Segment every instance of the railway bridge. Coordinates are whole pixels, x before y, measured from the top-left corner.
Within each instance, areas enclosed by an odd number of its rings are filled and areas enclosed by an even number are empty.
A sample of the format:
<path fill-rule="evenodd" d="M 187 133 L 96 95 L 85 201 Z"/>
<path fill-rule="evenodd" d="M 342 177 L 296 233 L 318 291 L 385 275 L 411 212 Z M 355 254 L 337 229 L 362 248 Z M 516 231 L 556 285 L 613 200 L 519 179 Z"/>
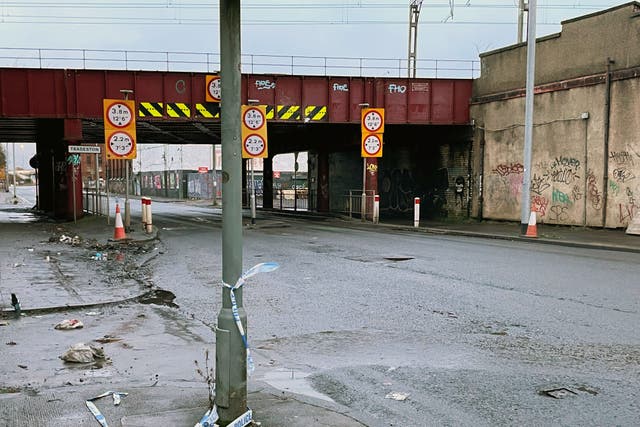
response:
<path fill-rule="evenodd" d="M 402 214 L 411 210 L 413 197 L 441 200 L 437 215 L 468 215 L 470 202 L 472 129 L 469 114 L 472 79 L 365 77 L 342 77 L 266 74 L 242 74 L 242 103 L 256 102 L 267 107 L 269 150 L 269 158 L 264 161 L 264 205 L 268 209 L 272 194 L 272 159 L 276 154 L 309 151 L 309 189 L 314 198 L 310 205 L 322 213 L 342 210 L 343 194 L 350 189 L 363 189 L 363 166 L 360 150 L 360 111 L 363 104 L 385 108 L 385 129 L 383 157 L 366 159 L 366 190 L 380 195 L 381 212 Z M 130 99 L 135 99 L 137 120 L 137 144 L 220 144 L 220 104 L 205 102 L 206 73 L 153 71 L 18 68 L 0 68 L 0 142 L 36 142 L 39 177 L 39 208 L 55 217 L 71 219 L 75 200 L 77 212 L 82 212 L 81 185 L 76 186 L 76 198 L 69 184 L 73 178 L 74 166 L 67 163 L 69 145 L 88 144 L 104 144 L 103 98 L 121 99 L 123 90 L 133 90 Z M 122 175 L 126 164 L 123 160 L 111 160 L 110 169 L 115 176 Z"/>

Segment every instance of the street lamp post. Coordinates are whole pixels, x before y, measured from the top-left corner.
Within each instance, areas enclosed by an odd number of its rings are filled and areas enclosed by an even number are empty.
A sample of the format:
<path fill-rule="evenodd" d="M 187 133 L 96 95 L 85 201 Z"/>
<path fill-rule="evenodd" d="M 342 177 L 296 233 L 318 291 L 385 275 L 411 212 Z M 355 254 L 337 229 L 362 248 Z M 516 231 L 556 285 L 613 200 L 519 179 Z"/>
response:
<path fill-rule="evenodd" d="M 221 98 L 224 106 L 221 110 L 222 169 L 222 203 L 223 207 L 222 240 L 222 278 L 224 283 L 234 285 L 240 277 L 242 268 L 242 202 L 241 113 L 240 0 L 221 0 L 219 4 L 219 22 L 221 70 Z M 219 417 L 218 425 L 226 426 L 247 411 L 247 351 L 235 320 L 230 288 L 224 286 L 222 292 L 222 306 L 217 318 L 216 338 L 215 401 Z M 247 316 L 242 300 L 243 287 L 234 290 L 237 304 L 235 314 L 246 332 Z"/>
<path fill-rule="evenodd" d="M 529 0 L 528 4 L 527 43 L 527 56 L 525 106 L 524 148 L 523 153 L 524 167 L 521 197 L 521 235 L 526 234 L 531 205 L 530 194 L 532 151 L 534 100 L 535 66 L 536 30 L 536 0 Z"/>

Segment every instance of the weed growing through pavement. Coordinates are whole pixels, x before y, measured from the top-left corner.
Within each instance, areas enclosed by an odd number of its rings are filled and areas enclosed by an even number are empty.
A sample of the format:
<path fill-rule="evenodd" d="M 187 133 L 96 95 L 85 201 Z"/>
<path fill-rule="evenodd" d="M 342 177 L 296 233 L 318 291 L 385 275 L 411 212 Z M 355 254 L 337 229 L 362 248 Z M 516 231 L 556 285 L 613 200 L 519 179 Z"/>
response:
<path fill-rule="evenodd" d="M 215 381 L 214 368 L 209 366 L 209 351 L 207 348 L 205 351 L 205 361 L 204 372 L 197 360 L 194 361 L 196 366 L 196 371 L 200 377 L 204 379 L 206 383 L 208 388 L 209 408 L 213 408 L 214 404 Z"/>

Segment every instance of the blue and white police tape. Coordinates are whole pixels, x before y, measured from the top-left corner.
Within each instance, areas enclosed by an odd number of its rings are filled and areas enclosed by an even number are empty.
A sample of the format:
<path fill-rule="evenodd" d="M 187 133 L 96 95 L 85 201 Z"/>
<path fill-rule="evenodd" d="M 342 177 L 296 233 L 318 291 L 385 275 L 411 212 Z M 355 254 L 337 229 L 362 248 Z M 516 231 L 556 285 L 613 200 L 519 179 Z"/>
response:
<path fill-rule="evenodd" d="M 217 406 L 216 408 L 215 404 L 213 408 L 208 410 L 201 419 L 198 423 L 196 423 L 194 427 L 213 427 L 215 426 L 215 422 L 217 421 L 219 417 L 217 411 Z"/>
<path fill-rule="evenodd" d="M 85 403 L 87 407 L 91 412 L 102 427 L 108 427 L 105 417 L 103 415 L 93 402 L 94 401 L 107 396 L 112 395 L 113 397 L 114 406 L 119 405 L 121 401 L 121 397 L 124 397 L 128 395 L 128 393 L 118 392 L 112 391 L 108 391 L 100 395 L 87 400 Z"/>
<path fill-rule="evenodd" d="M 230 296 L 232 307 L 232 313 L 246 350 L 247 356 L 247 371 L 250 376 L 254 372 L 255 368 L 251 355 L 246 335 L 240 319 L 237 303 L 234 291 L 243 286 L 247 279 L 257 274 L 276 270 L 279 266 L 279 264 L 274 262 L 264 262 L 256 265 L 243 273 L 238 279 L 234 287 L 222 281 L 222 285 L 230 290 Z"/>
<path fill-rule="evenodd" d="M 202 418 L 194 427 L 215 427 L 219 417 L 218 418 L 217 409 L 215 405 L 212 409 L 208 410 Z M 251 409 L 247 408 L 247 411 L 241 415 L 233 421 L 226 426 L 228 427 L 245 427 L 253 421 L 253 414 Z"/>

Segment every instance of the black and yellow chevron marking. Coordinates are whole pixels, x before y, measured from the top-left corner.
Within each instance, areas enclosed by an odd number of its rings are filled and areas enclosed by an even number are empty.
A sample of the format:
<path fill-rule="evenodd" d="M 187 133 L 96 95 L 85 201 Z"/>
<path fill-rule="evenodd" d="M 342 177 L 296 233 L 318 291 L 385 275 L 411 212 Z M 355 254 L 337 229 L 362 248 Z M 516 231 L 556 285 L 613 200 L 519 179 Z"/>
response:
<path fill-rule="evenodd" d="M 307 118 L 311 120 L 312 121 L 316 121 L 323 120 L 326 114 L 326 110 L 327 110 L 326 106 L 306 106 L 305 109 L 305 118 Z"/>
<path fill-rule="evenodd" d="M 140 102 L 138 108 L 140 117 L 162 117 L 163 113 L 163 103 L 159 102 Z"/>
<path fill-rule="evenodd" d="M 199 103 L 195 104 L 195 108 L 198 115 L 204 118 L 220 118 L 220 103 Z"/>
<path fill-rule="evenodd" d="M 300 106 L 278 105 L 277 108 L 277 119 L 282 120 L 300 120 L 301 116 L 300 111 Z"/>
<path fill-rule="evenodd" d="M 266 119 L 273 119 L 275 116 L 275 110 L 274 106 L 268 105 L 266 107 Z"/>
<path fill-rule="evenodd" d="M 191 117 L 191 111 L 188 105 L 184 103 L 166 103 L 166 112 L 169 117 L 179 118 L 180 117 Z"/>

